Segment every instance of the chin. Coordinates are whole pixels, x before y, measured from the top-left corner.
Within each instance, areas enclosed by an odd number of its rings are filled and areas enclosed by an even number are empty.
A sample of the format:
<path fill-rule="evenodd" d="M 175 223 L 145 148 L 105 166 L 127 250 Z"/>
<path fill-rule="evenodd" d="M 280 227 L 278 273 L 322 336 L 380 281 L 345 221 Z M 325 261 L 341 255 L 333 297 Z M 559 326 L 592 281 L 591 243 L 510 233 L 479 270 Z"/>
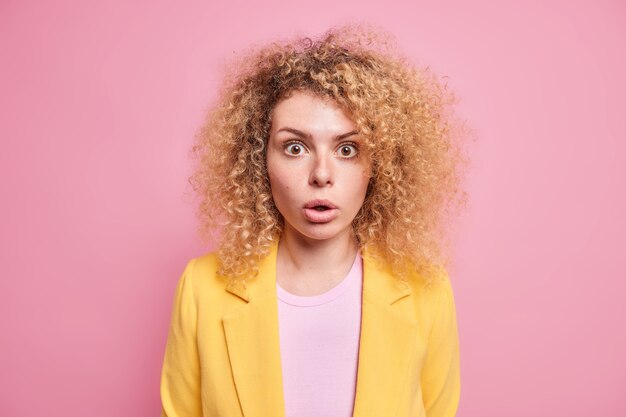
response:
<path fill-rule="evenodd" d="M 293 230 L 305 238 L 319 241 L 328 240 L 339 236 L 344 232 L 344 228 L 338 228 L 334 225 L 328 224 L 309 224 L 297 229 Z"/>

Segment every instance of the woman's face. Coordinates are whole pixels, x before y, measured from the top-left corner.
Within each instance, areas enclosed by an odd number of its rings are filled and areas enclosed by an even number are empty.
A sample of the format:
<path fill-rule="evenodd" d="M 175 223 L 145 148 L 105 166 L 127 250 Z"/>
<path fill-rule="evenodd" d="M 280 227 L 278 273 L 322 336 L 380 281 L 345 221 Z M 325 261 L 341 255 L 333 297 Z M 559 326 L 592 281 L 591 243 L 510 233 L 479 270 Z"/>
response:
<path fill-rule="evenodd" d="M 271 128 L 267 151 L 267 165 L 273 199 L 285 222 L 285 233 L 290 233 L 305 239 L 327 240 L 353 233 L 351 223 L 364 202 L 369 179 L 369 167 L 366 156 L 362 153 L 365 148 L 354 123 L 333 100 L 317 97 L 311 93 L 298 91 L 277 104 L 273 111 Z"/>

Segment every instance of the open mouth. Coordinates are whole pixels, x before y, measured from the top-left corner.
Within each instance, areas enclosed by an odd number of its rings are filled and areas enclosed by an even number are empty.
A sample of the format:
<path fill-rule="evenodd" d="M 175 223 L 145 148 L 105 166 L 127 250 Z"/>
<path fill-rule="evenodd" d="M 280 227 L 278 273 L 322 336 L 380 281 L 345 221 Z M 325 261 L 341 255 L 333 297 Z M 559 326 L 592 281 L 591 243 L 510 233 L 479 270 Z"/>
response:
<path fill-rule="evenodd" d="M 339 214 L 337 208 L 330 204 L 328 205 L 315 203 L 323 203 L 323 201 L 316 201 L 304 207 L 303 215 L 311 222 L 314 223 L 326 223 L 330 222 L 336 218 Z"/>

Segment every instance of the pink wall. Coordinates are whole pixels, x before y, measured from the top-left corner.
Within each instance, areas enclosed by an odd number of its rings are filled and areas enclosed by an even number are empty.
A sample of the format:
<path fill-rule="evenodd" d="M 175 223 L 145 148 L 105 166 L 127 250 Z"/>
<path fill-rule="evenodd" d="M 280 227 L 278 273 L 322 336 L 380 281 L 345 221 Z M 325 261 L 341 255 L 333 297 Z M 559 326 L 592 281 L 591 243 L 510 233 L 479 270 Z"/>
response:
<path fill-rule="evenodd" d="M 153 416 L 159 413 L 159 377 L 174 287 L 187 260 L 206 251 L 195 234 L 195 220 L 186 179 L 189 173 L 188 147 L 218 82 L 216 71 L 225 59 L 248 44 L 295 33 L 315 33 L 354 17 L 393 30 L 403 51 L 447 77 L 461 99 L 460 111 L 477 132 L 469 184 L 472 201 L 459 230 L 458 261 L 452 273 L 457 298 L 462 354 L 462 400 L 458 416 L 624 416 L 626 274 L 619 255 L 625 255 L 625 186 L 626 7 L 622 1 L 536 1 L 524 2 L 403 2 L 388 0 L 369 6 L 357 1 L 267 2 L 255 7 L 244 1 L 218 7 L 207 2 L 88 2 L 1 2 L 0 6 L 0 240 L 0 416 Z"/>

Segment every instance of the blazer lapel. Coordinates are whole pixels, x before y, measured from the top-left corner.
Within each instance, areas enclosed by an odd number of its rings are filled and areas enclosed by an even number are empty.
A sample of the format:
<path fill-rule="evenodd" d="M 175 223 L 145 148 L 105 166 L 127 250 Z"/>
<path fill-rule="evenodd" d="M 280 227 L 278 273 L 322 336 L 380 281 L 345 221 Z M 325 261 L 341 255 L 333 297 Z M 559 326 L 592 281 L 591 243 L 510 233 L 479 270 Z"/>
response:
<path fill-rule="evenodd" d="M 408 388 L 409 366 L 414 355 L 417 340 L 416 336 L 417 320 L 411 314 L 410 303 L 396 302 L 412 293 L 409 285 L 400 281 L 386 269 L 377 264 L 371 256 L 365 251 L 363 256 L 364 266 L 361 332 L 356 392 L 353 417 L 375 417 L 396 415 L 399 405 L 400 397 Z"/>
<path fill-rule="evenodd" d="M 276 263 L 277 245 L 273 244 L 269 255 L 259 264 L 259 275 L 244 286 L 229 285 L 226 289 L 244 300 L 246 304 L 232 312 L 227 313 L 222 319 L 226 336 L 227 346 L 231 367 L 241 407 L 245 417 L 264 417 L 268 416 L 285 417 L 278 322 L 278 315 L 276 291 Z"/>
<path fill-rule="evenodd" d="M 363 254 L 364 267 L 361 328 L 356 393 L 353 417 L 361 417 L 394 415 L 407 382 L 408 367 L 414 351 L 416 320 L 411 318 L 409 304 L 395 302 L 411 294 L 410 285 L 401 283 L 384 268 L 377 264 L 365 250 Z M 259 275 L 244 286 L 228 285 L 226 289 L 246 302 L 241 307 L 227 313 L 222 317 L 231 367 L 244 417 L 285 416 L 278 322 L 278 313 L 276 291 L 276 267 L 277 241 L 271 247 L 269 255 L 260 262 Z"/>

